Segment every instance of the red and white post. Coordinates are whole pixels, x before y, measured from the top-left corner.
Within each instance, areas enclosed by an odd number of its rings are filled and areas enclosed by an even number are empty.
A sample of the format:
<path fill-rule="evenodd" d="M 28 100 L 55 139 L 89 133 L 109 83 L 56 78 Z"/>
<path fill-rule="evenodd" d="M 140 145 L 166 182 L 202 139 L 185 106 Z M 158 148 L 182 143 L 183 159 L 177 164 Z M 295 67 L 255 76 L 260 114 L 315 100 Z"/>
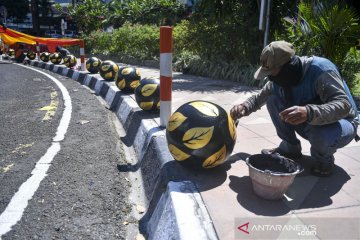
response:
<path fill-rule="evenodd" d="M 4 44 L 4 51 L 5 57 L 9 57 L 9 46 L 8 45 Z"/>
<path fill-rule="evenodd" d="M 40 58 L 40 47 L 38 42 L 36 40 L 36 51 L 37 59 L 39 62 Z"/>
<path fill-rule="evenodd" d="M 81 71 L 86 71 L 85 60 L 85 52 L 84 45 L 84 41 L 82 38 L 80 41 L 80 51 L 81 67 Z"/>
<path fill-rule="evenodd" d="M 172 27 L 166 26 L 161 26 L 160 29 L 160 127 L 167 127 L 169 119 L 171 115 L 172 86 Z"/>
<path fill-rule="evenodd" d="M 0 61 L 4 60 L 3 59 L 2 55 L 3 55 L 5 48 L 4 50 L 4 46 L 1 36 L 0 37 L 0 51 L 2 51 L 0 55 Z"/>

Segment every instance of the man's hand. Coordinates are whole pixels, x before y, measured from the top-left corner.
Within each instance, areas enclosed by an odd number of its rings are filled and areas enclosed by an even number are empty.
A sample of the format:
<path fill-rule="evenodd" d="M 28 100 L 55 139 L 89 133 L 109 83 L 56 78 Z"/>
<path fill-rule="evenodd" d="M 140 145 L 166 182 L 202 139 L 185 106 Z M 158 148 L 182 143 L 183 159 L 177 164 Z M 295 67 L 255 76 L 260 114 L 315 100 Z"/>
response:
<path fill-rule="evenodd" d="M 239 119 L 244 116 L 244 113 L 245 109 L 243 105 L 244 104 L 240 104 L 235 106 L 230 110 L 230 115 L 235 122 L 238 118 Z"/>
<path fill-rule="evenodd" d="M 287 123 L 294 125 L 297 125 L 305 122 L 308 120 L 308 116 L 306 107 L 302 106 L 294 106 L 289 108 L 288 108 L 281 112 L 279 114 L 282 120 Z"/>

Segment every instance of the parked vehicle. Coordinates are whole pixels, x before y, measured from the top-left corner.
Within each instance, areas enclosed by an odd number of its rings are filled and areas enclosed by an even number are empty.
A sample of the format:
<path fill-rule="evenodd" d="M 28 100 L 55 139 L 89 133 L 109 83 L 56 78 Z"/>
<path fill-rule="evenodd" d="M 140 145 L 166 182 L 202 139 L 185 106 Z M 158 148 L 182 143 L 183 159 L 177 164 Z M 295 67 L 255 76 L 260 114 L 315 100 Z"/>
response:
<path fill-rule="evenodd" d="M 75 38 L 76 36 L 76 32 L 72 30 L 65 30 L 64 35 L 64 37 L 71 38 Z"/>
<path fill-rule="evenodd" d="M 62 36 L 60 31 L 58 30 L 46 30 L 45 35 L 45 37 L 56 38 L 61 38 Z"/>

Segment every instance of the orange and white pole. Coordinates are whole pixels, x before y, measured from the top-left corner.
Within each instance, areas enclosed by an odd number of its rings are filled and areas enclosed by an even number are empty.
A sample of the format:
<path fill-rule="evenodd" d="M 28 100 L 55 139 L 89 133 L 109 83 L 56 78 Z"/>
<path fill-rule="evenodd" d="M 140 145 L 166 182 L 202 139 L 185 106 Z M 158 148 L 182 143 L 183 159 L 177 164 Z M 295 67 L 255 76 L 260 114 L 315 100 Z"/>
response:
<path fill-rule="evenodd" d="M 39 62 L 40 58 L 40 47 L 38 41 L 36 41 L 36 51 L 37 59 Z"/>
<path fill-rule="evenodd" d="M 172 87 L 172 27 L 166 26 L 161 26 L 160 29 L 160 127 L 167 127 L 168 123 L 171 113 Z"/>
<path fill-rule="evenodd" d="M 5 57 L 8 57 L 9 55 L 9 46 L 5 44 L 4 45 L 4 51 Z"/>
<path fill-rule="evenodd" d="M 81 67 L 81 71 L 86 71 L 85 60 L 85 52 L 84 45 L 84 41 L 82 38 L 80 41 L 80 51 Z"/>
<path fill-rule="evenodd" d="M 3 59 L 2 56 L 4 52 L 4 45 L 0 34 L 0 50 L 1 52 L 0 57 L 0 61 L 4 60 Z"/>

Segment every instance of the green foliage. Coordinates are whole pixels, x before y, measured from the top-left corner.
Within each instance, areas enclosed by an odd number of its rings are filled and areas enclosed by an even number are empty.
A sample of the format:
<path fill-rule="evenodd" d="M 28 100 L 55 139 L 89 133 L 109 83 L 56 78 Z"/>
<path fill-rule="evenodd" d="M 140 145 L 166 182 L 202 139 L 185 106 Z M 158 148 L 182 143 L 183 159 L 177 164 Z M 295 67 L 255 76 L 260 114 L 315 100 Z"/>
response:
<path fill-rule="evenodd" d="M 360 95 L 360 51 L 356 51 L 353 47 L 348 53 L 345 59 L 344 60 L 342 73 L 343 77 L 347 82 L 351 91 L 357 95 Z"/>
<path fill-rule="evenodd" d="M 351 91 L 354 97 L 355 96 L 360 97 L 360 72 L 354 75 L 356 76 L 354 77 L 355 81 L 357 84 L 353 86 L 353 89 L 352 87 Z"/>
<path fill-rule="evenodd" d="M 191 49 L 189 45 L 189 41 L 191 40 L 191 34 L 189 31 L 190 22 L 187 20 L 183 20 L 173 28 L 173 34 L 172 32 L 173 40 L 173 51 L 175 54 L 180 53 L 186 51 L 191 52 Z"/>
<path fill-rule="evenodd" d="M 299 13 L 302 19 L 295 20 L 297 19 L 285 18 L 284 21 L 284 25 L 287 30 L 286 34 L 280 37 L 285 39 L 293 43 L 299 55 L 316 55 L 323 56 L 329 59 L 341 68 L 346 55 L 349 50 L 354 44 L 359 35 L 360 30 L 359 21 L 355 11 L 334 1 L 329 1 L 313 5 L 301 2 L 299 6 Z"/>
<path fill-rule="evenodd" d="M 133 25 L 126 23 L 120 28 L 115 30 L 111 33 L 100 31 L 94 31 L 85 38 L 86 53 L 93 54 L 107 58 L 109 58 L 127 63 L 131 63 L 134 59 L 143 60 L 159 60 L 159 27 L 155 25 L 143 25 L 137 24 Z M 240 61 L 236 60 L 227 62 L 220 58 L 211 60 L 201 57 L 193 50 L 191 42 L 191 33 L 188 28 L 190 27 L 190 22 L 186 20 L 173 28 L 173 48 L 174 69 L 177 71 L 215 78 L 232 80 L 241 82 L 247 85 L 253 85 L 252 76 L 255 69 L 251 64 L 246 63 L 246 61 Z"/>
<path fill-rule="evenodd" d="M 92 53 L 110 56 L 116 59 L 126 59 L 137 58 L 141 60 L 158 59 L 159 55 L 159 26 L 166 23 L 175 24 L 173 30 L 173 40 L 174 52 L 173 57 L 175 70 L 206 76 L 243 82 L 250 85 L 257 84 L 253 82 L 253 76 L 263 45 L 263 33 L 258 30 L 258 21 L 260 9 L 260 1 L 240 1 L 234 0 L 224 1 L 216 0 L 212 1 L 204 0 L 196 1 L 195 11 L 191 17 L 184 18 L 184 6 L 173 0 L 113 0 L 108 5 L 109 12 L 105 21 L 106 26 L 112 25 L 116 28 L 112 34 L 96 31 L 87 36 L 86 46 Z M 276 28 L 279 24 L 278 18 L 285 16 L 294 11 L 296 7 L 296 1 L 273 0 L 270 29 Z"/>
<path fill-rule="evenodd" d="M 94 31 L 92 32 L 88 35 L 84 35 L 85 43 L 85 49 L 87 53 L 94 54 L 99 54 L 108 55 L 113 44 L 111 36 L 111 33 L 105 32 L 98 30 L 99 31 Z"/>
<path fill-rule="evenodd" d="M 263 45 L 262 32 L 258 30 L 258 23 L 260 8 L 260 1 L 242 1 L 232 0 L 226 1 L 216 0 L 212 1 L 204 0 L 200 0 L 196 2 L 194 14 L 187 20 L 180 22 L 174 29 L 174 44 L 175 50 L 174 64 L 177 70 L 188 72 L 194 74 L 211 77 L 239 81 L 249 85 L 258 84 L 253 81 L 254 66 L 258 61 Z M 296 7 L 296 2 L 290 1 L 273 0 L 272 16 L 277 17 L 286 15 Z M 277 26 L 278 21 L 270 21 L 273 28 Z"/>
<path fill-rule="evenodd" d="M 192 22 L 184 19 L 181 23 L 175 26 L 173 31 L 174 53 L 174 68 L 176 71 L 220 79 L 226 79 L 241 82 L 250 85 L 254 84 L 252 75 L 255 70 L 248 61 L 245 61 L 240 58 L 242 51 L 232 53 L 230 58 L 228 52 L 222 51 L 222 50 L 230 47 L 225 45 L 227 41 L 217 34 L 221 35 L 221 29 L 208 27 L 204 21 L 195 27 Z M 201 41 L 205 46 L 204 46 L 196 41 Z M 237 51 L 234 47 L 232 51 Z M 229 57 L 232 61 L 227 61 Z M 218 35 L 217 39 L 214 35 Z M 218 39 L 218 42 L 213 42 Z M 207 46 L 211 49 L 207 49 L 206 46 Z"/>
<path fill-rule="evenodd" d="M 196 46 L 193 46 L 201 53 L 201 57 L 209 59 L 220 59 L 229 62 L 234 60 L 254 64 L 258 62 L 261 51 L 263 47 L 263 32 L 258 29 L 259 24 L 260 4 L 260 0 L 256 1 L 220 0 L 198 0 L 195 6 L 195 12 L 191 18 L 191 25 L 190 29 L 195 37 Z M 270 29 L 277 29 L 279 24 L 278 19 L 291 13 L 296 9 L 296 1 L 273 0 L 270 15 Z"/>
<path fill-rule="evenodd" d="M 248 63 L 256 63 L 262 48 L 261 34 L 258 30 L 258 7 L 256 1 L 245 2 L 233 0 L 229 1 L 206 1 L 202 0 L 197 3 L 196 10 L 191 19 L 189 26 L 191 49 L 193 49 L 194 53 L 207 60 L 219 60 L 227 62 L 236 61 Z"/>
<path fill-rule="evenodd" d="M 240 62 L 234 61 L 230 63 L 223 61 L 211 61 L 203 59 L 197 55 L 185 51 L 176 56 L 176 60 L 173 64 L 175 71 L 180 71 L 185 73 L 208 77 L 219 79 L 225 79 L 240 82 L 244 84 L 249 86 L 253 86 L 257 84 L 257 83 L 253 81 L 253 74 L 255 70 L 254 66 L 248 65 L 244 65 Z"/>
<path fill-rule="evenodd" d="M 345 5 L 339 4 L 335 1 L 329 1 L 313 5 L 303 2 L 299 6 L 299 12 L 301 19 L 296 20 L 289 18 L 284 18 L 284 25 L 287 30 L 284 35 L 279 35 L 278 38 L 287 40 L 293 43 L 297 53 L 300 55 L 316 55 L 326 57 L 336 64 L 341 70 L 346 81 L 352 90 L 359 84 L 359 79 L 356 74 L 360 71 L 360 67 L 358 57 L 354 50 L 349 51 L 359 37 L 360 31 L 359 19 L 354 10 L 349 8 Z"/>
<path fill-rule="evenodd" d="M 77 24 L 79 31 L 88 34 L 93 31 L 99 30 L 112 25 L 114 28 L 118 28 L 127 22 L 134 24 L 146 24 L 150 25 L 154 24 L 159 26 L 165 24 L 170 25 L 174 24 L 186 15 L 184 6 L 175 0 L 113 0 L 107 3 L 101 0 L 84 0 L 69 8 L 69 14 Z M 60 6 L 58 4 L 57 10 L 62 11 Z"/>
<path fill-rule="evenodd" d="M 104 20 L 108 14 L 108 10 L 107 5 L 100 0 L 83 0 L 82 2 L 70 7 L 68 14 L 76 21 L 79 32 L 83 32 L 83 33 L 87 34 L 93 31 L 98 31 L 96 30 L 102 29 Z M 58 8 L 59 11 L 59 5 Z"/>
<path fill-rule="evenodd" d="M 185 16 L 185 10 L 184 6 L 175 0 L 123 0 L 125 1 L 112 0 L 109 4 L 109 17 L 107 20 L 107 25 L 112 25 L 116 28 L 122 26 L 126 22 L 144 24 L 154 24 L 159 26 L 163 24 L 168 24 L 172 25 L 180 19 Z"/>
<path fill-rule="evenodd" d="M 137 25 L 124 24 L 123 27 L 118 29 L 113 35 L 114 40 L 117 46 L 114 50 L 118 52 L 123 52 L 129 55 L 143 60 L 148 59 L 154 59 L 158 58 L 159 54 L 160 30 L 158 26 L 152 25 Z"/>
<path fill-rule="evenodd" d="M 107 17 L 104 21 L 104 26 L 113 26 L 117 29 L 111 34 L 98 31 L 92 33 L 87 37 L 86 46 L 90 48 L 92 53 L 107 55 L 123 59 L 137 58 L 141 60 L 158 59 L 159 53 L 159 25 L 169 24 L 174 26 L 173 32 L 174 50 L 173 58 L 175 69 L 195 74 L 238 81 L 253 81 L 253 65 L 257 63 L 263 46 L 262 32 L 258 30 L 258 21 L 260 9 L 260 1 L 242 1 L 232 0 L 226 1 L 216 0 L 212 1 L 204 0 L 196 0 L 195 11 L 191 17 L 186 16 L 184 5 L 175 0 L 112 0 L 108 5 Z M 273 18 L 288 14 L 296 6 L 296 2 L 290 1 L 273 0 Z M 279 21 L 271 21 L 272 27 L 277 25 Z M 82 14 L 77 16 L 83 18 Z"/>
<path fill-rule="evenodd" d="M 132 25 L 126 22 L 121 28 L 117 29 L 110 33 L 99 31 L 93 32 L 85 38 L 87 51 L 93 54 L 97 54 L 114 56 L 118 56 L 124 55 L 142 60 L 148 60 L 157 59 L 159 55 L 159 27 L 152 25 Z"/>

